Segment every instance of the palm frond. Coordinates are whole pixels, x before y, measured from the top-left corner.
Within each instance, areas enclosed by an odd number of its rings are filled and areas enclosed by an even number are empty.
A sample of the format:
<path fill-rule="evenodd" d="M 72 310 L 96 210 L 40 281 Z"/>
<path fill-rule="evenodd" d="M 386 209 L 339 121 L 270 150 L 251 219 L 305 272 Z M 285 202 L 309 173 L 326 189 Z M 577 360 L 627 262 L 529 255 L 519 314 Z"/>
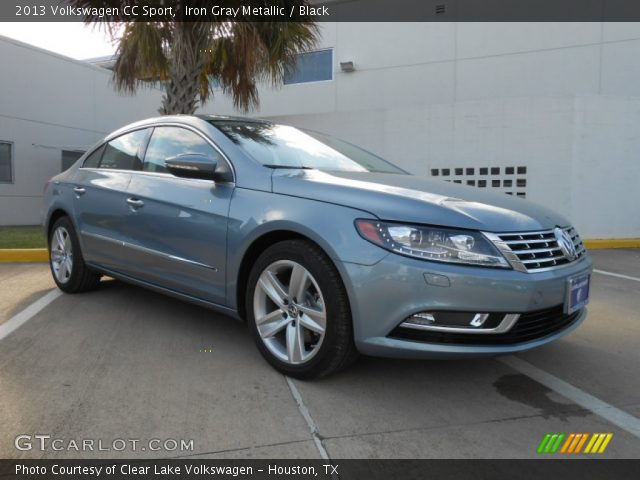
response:
<path fill-rule="evenodd" d="M 313 22 L 304 23 L 262 22 L 236 22 L 228 25 L 224 34 L 213 39 L 206 50 L 205 62 L 201 79 L 201 100 L 206 101 L 212 92 L 211 88 L 205 89 L 205 85 L 209 86 L 208 77 L 213 76 L 219 80 L 223 93 L 231 95 L 235 108 L 245 112 L 259 105 L 257 82 L 268 81 L 274 86 L 282 85 L 285 71 L 295 64 L 297 54 L 312 48 L 317 44 L 318 29 Z"/>
<path fill-rule="evenodd" d="M 276 87 L 282 83 L 286 70 L 295 64 L 296 54 L 313 48 L 318 39 L 318 28 L 311 17 L 297 17 L 298 22 L 256 22 L 249 18 L 235 18 L 225 15 L 208 22 L 182 22 L 184 1 L 146 0 L 147 6 L 166 6 L 170 2 L 176 7 L 177 17 L 160 18 L 158 22 L 146 23 L 133 21 L 123 15 L 123 6 L 140 4 L 138 0 L 70 0 L 71 5 L 78 7 L 119 7 L 120 17 L 105 18 L 90 14 L 85 17 L 85 22 L 103 27 L 113 34 L 120 34 L 114 73 L 114 84 L 120 91 L 133 92 L 144 83 L 157 80 L 168 80 L 167 87 L 163 101 L 163 111 L 186 110 L 175 113 L 189 113 L 197 107 L 197 98 L 203 104 L 213 95 L 210 77 L 218 79 L 223 92 L 231 96 L 235 107 L 244 112 L 259 105 L 257 82 L 267 81 Z M 293 5 L 310 4 L 306 0 L 225 0 L 225 6 L 239 7 L 248 4 L 252 6 L 281 6 L 288 12 Z M 189 0 L 189 7 L 210 7 L 210 0 Z"/>
<path fill-rule="evenodd" d="M 168 61 L 166 52 L 169 47 L 164 24 L 137 22 L 126 25 L 117 50 L 117 58 L 114 68 L 114 79 L 116 87 L 122 91 L 133 93 L 141 84 L 166 79 L 168 71 Z"/>

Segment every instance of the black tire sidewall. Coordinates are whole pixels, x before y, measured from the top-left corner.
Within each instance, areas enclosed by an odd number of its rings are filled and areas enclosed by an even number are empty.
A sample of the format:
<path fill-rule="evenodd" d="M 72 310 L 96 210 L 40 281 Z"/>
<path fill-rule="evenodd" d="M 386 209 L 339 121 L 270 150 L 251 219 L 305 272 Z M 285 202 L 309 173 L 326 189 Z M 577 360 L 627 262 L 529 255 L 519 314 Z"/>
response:
<path fill-rule="evenodd" d="M 73 224 L 68 217 L 61 217 L 55 222 L 50 231 L 48 239 L 49 259 L 49 265 L 55 284 L 63 291 L 69 293 L 75 293 L 79 288 L 87 268 L 84 263 L 78 238 Z M 57 228 L 62 227 L 67 231 L 71 242 L 73 257 L 72 271 L 69 279 L 66 283 L 59 282 L 54 272 L 51 257 L 51 248 L 53 236 Z"/>
<path fill-rule="evenodd" d="M 283 373 L 299 378 L 313 378 L 322 374 L 327 368 L 338 344 L 352 341 L 352 332 L 350 312 L 349 306 L 340 304 L 346 301 L 347 297 L 337 271 L 328 257 L 318 248 L 307 242 L 295 240 L 278 243 L 267 249 L 258 259 L 254 265 L 249 276 L 245 306 L 247 314 L 247 322 L 252 335 L 261 353 L 272 366 Z M 278 260 L 290 260 L 300 264 L 308 270 L 320 287 L 325 302 L 326 318 L 326 325 L 325 336 L 319 350 L 312 359 L 302 365 L 292 365 L 281 361 L 270 352 L 260 337 L 255 320 L 253 308 L 253 299 L 258 278 L 267 267 Z"/>

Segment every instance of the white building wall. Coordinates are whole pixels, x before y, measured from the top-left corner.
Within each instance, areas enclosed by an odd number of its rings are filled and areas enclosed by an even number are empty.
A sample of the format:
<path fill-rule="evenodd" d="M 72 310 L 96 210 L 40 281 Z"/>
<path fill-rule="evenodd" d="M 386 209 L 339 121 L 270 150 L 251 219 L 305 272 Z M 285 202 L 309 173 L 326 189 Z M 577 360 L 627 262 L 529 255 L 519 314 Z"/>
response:
<path fill-rule="evenodd" d="M 0 183 L 0 225 L 31 225 L 39 223 L 43 186 L 48 179 L 61 171 L 61 150 L 85 150 L 106 134 L 128 123 L 157 114 L 161 92 L 154 90 L 142 90 L 134 97 L 116 94 L 110 81 L 111 72 L 0 36 L 0 57 L 4 66 L 0 71 L 0 141 L 13 141 L 13 183 Z"/>
<path fill-rule="evenodd" d="M 260 88 L 261 109 L 251 114 L 333 134 L 357 143 L 417 174 L 430 175 L 433 168 L 526 166 L 526 198 L 551 207 L 570 217 L 584 238 L 640 237 L 640 188 L 640 65 L 640 23 L 335 23 L 322 25 L 321 48 L 334 47 L 334 81 L 282 86 L 279 90 Z M 235 114 L 230 100 L 218 94 L 213 102 L 200 110 L 207 113 Z M 341 73 L 339 62 L 354 61 L 356 72 Z M 466 182 L 469 177 L 454 177 Z"/>

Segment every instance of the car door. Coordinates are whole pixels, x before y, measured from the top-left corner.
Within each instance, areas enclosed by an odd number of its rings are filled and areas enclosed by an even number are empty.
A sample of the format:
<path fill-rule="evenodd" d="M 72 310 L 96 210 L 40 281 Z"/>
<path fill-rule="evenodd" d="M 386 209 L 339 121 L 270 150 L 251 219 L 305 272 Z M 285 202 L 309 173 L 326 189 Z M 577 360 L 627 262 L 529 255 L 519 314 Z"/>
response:
<path fill-rule="evenodd" d="M 142 171 L 133 173 L 127 192 L 127 199 L 130 203 L 127 219 L 126 231 L 131 240 L 128 252 L 129 266 L 135 277 L 150 283 L 215 303 L 224 304 L 226 291 L 225 280 L 227 227 L 229 206 L 234 187 L 231 167 L 216 148 L 200 134 L 190 129 L 173 126 L 159 126 L 154 128 L 146 150 Z M 198 179 L 179 178 L 166 171 L 165 159 L 189 153 L 203 155 L 218 163 L 219 180 L 215 181 Z"/>
<path fill-rule="evenodd" d="M 118 272 L 126 271 L 126 263 L 124 256 L 123 243 L 128 240 L 124 230 L 125 221 L 129 211 L 126 201 L 127 197 L 127 188 L 131 179 L 131 172 L 142 167 L 141 155 L 149 130 L 141 129 L 120 136 L 102 145 L 89 155 L 79 169 L 74 182 L 74 209 L 84 257 L 87 262 Z"/>

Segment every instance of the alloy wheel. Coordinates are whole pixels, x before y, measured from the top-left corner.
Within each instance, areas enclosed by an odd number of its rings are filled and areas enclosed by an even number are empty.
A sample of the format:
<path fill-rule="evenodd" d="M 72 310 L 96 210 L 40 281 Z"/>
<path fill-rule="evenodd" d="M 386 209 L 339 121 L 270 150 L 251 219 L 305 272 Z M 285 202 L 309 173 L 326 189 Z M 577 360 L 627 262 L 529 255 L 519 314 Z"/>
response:
<path fill-rule="evenodd" d="M 318 353 L 324 339 L 326 327 L 326 313 L 325 300 L 316 280 L 307 269 L 298 263 L 288 260 L 280 260 L 271 264 L 261 273 L 256 285 L 253 298 L 254 316 L 258 332 L 266 348 L 280 360 L 293 365 L 306 363 Z"/>
<path fill-rule="evenodd" d="M 51 238 L 50 255 L 53 272 L 57 280 L 63 284 L 68 282 L 71 276 L 73 267 L 73 249 L 71 239 L 69 233 L 64 227 L 61 226 L 56 228 Z"/>

